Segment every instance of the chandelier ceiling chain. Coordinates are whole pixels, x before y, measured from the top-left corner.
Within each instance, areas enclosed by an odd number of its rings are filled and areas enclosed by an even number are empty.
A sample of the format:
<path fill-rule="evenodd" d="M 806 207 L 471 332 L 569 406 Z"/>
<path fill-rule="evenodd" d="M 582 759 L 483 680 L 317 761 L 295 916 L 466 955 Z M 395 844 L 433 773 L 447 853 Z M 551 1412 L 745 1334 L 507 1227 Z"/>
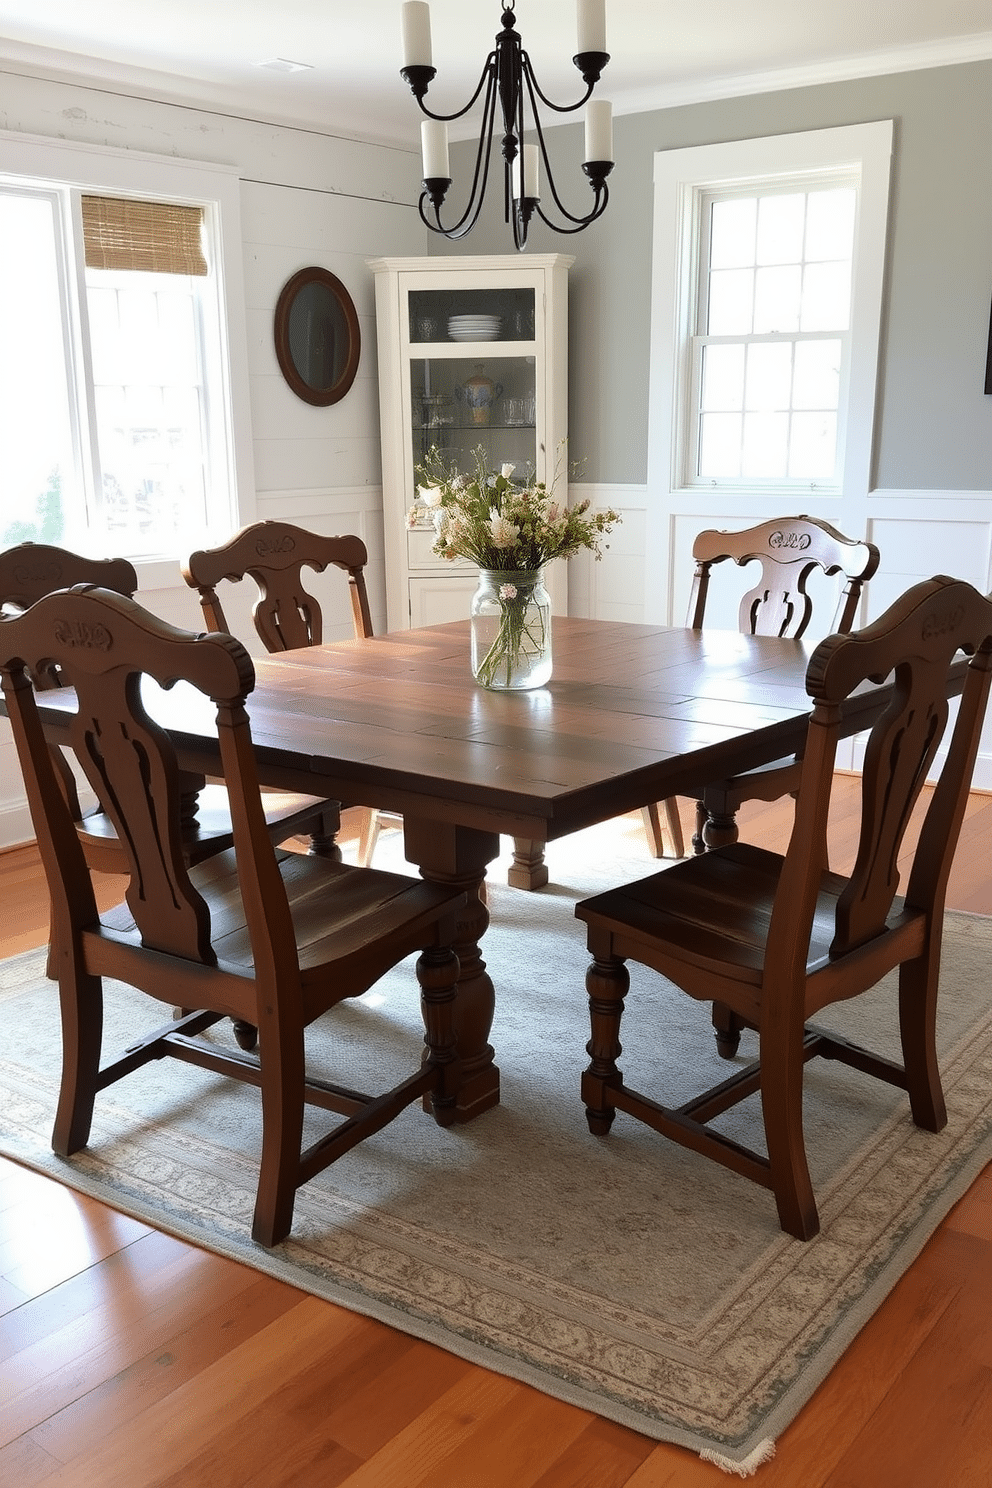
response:
<path fill-rule="evenodd" d="M 587 86 L 575 103 L 556 104 L 542 90 L 516 27 L 514 0 L 503 0 L 501 26 L 474 92 L 465 106 L 451 113 L 435 112 L 423 101 L 436 74 L 432 59 L 429 5 L 423 0 L 406 0 L 403 6 L 404 65 L 400 73 L 410 87 L 425 118 L 421 126 L 423 153 L 423 189 L 418 206 L 425 227 L 452 240 L 469 234 L 479 217 L 487 188 L 498 104 L 503 126 L 501 148 L 504 164 L 504 220 L 512 225 L 515 248 L 525 249 L 531 219 L 536 216 L 558 233 L 579 233 L 602 215 L 610 198 L 606 178 L 613 169 L 612 110 L 610 102 L 590 100 L 610 56 L 605 49 L 605 0 L 577 0 L 578 49 L 572 60 Z M 582 217 L 567 210 L 555 184 L 537 100 L 558 114 L 572 113 L 586 105 L 584 172 L 594 193 L 592 208 Z M 465 116 L 485 93 L 471 189 L 463 215 L 449 227 L 442 224 L 441 213 L 451 182 L 446 124 Z M 552 220 L 541 206 L 541 178 L 562 220 Z M 528 128 L 535 139 L 524 142 Z"/>

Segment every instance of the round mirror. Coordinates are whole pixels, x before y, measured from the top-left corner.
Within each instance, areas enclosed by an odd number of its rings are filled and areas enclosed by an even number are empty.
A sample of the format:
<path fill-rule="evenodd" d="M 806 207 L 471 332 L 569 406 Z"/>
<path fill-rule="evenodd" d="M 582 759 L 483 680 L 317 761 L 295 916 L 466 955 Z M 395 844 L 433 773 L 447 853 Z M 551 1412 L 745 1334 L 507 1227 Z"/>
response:
<path fill-rule="evenodd" d="M 274 324 L 275 347 L 280 368 L 290 388 L 302 399 L 314 405 L 325 406 L 340 400 L 351 387 L 357 371 L 360 353 L 360 330 L 355 306 L 345 286 L 330 271 L 317 267 L 309 267 L 296 272 L 283 287 L 276 305 Z"/>

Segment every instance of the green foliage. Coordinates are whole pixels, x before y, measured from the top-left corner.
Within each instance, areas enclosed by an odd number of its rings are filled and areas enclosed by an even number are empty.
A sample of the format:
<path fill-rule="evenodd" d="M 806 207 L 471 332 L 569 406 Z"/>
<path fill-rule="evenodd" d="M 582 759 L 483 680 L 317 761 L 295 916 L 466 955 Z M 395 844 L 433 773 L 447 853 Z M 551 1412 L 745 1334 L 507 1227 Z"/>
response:
<path fill-rule="evenodd" d="M 62 505 L 62 479 L 57 466 L 50 474 L 47 487 L 35 500 L 35 521 L 18 520 L 11 523 L 4 529 L 2 541 L 5 547 L 28 541 L 49 544 L 58 544 L 64 534 L 65 520 Z"/>

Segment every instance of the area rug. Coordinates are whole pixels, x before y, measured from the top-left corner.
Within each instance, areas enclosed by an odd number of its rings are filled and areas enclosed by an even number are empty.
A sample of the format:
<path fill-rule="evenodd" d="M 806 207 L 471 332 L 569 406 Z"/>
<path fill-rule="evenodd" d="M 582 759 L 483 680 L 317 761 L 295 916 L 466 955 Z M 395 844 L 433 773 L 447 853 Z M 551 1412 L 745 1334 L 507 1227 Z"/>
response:
<path fill-rule="evenodd" d="M 620 1115 L 609 1137 L 590 1137 L 578 1092 L 588 1035 L 583 927 L 572 916 L 576 898 L 653 871 L 637 822 L 627 818 L 550 846 L 550 886 L 531 894 L 505 886 L 505 862 L 493 872 L 485 956 L 498 990 L 493 1040 L 502 1074 L 502 1104 L 467 1126 L 441 1130 L 415 1106 L 300 1192 L 292 1237 L 269 1254 L 249 1240 L 258 1131 L 256 1092 L 168 1060 L 144 1070 L 99 1098 L 91 1145 L 67 1162 L 49 1148 L 59 1057 L 57 999 L 40 951 L 0 963 L 0 1149 L 139 1218 L 647 1434 L 710 1455 L 742 1473 L 793 1418 L 992 1154 L 992 920 L 954 913 L 947 916 L 939 1027 L 949 1126 L 936 1137 L 914 1128 L 904 1095 L 825 1060 L 807 1066 L 806 1134 L 823 1231 L 806 1245 L 780 1233 L 772 1196 Z M 621 1063 L 631 1084 L 675 1103 L 728 1071 L 716 1053 L 707 1011 L 641 968 L 633 968 Z M 385 1084 L 415 1064 L 422 1036 L 413 970 L 404 964 L 363 999 L 334 1011 L 312 1031 L 311 1064 L 355 1078 L 372 1029 L 378 1032 L 375 1057 Z M 892 984 L 819 1019 L 885 1052 L 898 1052 Z M 149 1021 L 140 997 L 114 984 L 109 988 L 108 1044 L 117 1049 Z M 752 1100 L 724 1118 L 728 1130 L 760 1146 L 758 1103 Z M 376 863 L 401 864 L 398 834 L 382 838 Z"/>

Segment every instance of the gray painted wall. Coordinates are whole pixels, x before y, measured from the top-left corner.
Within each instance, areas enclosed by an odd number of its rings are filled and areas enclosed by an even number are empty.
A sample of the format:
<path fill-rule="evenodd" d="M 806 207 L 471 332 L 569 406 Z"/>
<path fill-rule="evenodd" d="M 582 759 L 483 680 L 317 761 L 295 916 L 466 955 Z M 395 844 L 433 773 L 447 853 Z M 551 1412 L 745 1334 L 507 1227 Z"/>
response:
<path fill-rule="evenodd" d="M 570 278 L 570 456 L 582 464 L 585 481 L 637 484 L 646 480 L 653 155 L 658 150 L 891 118 L 895 121 L 887 301 L 883 328 L 873 485 L 890 490 L 992 490 L 992 397 L 983 393 L 992 291 L 992 61 L 725 100 L 621 117 L 615 121 L 616 165 L 611 203 L 600 223 L 567 239 L 537 225 L 528 247 L 535 252 L 568 251 L 577 257 Z M 591 195 L 579 168 L 582 126 L 568 125 L 555 130 L 552 151 L 560 194 L 574 211 L 585 210 Z M 489 185 L 496 208 L 460 246 L 432 237 L 430 252 L 512 252 L 501 214 L 501 181 Z M 452 148 L 456 169 L 470 170 L 465 144 Z"/>

